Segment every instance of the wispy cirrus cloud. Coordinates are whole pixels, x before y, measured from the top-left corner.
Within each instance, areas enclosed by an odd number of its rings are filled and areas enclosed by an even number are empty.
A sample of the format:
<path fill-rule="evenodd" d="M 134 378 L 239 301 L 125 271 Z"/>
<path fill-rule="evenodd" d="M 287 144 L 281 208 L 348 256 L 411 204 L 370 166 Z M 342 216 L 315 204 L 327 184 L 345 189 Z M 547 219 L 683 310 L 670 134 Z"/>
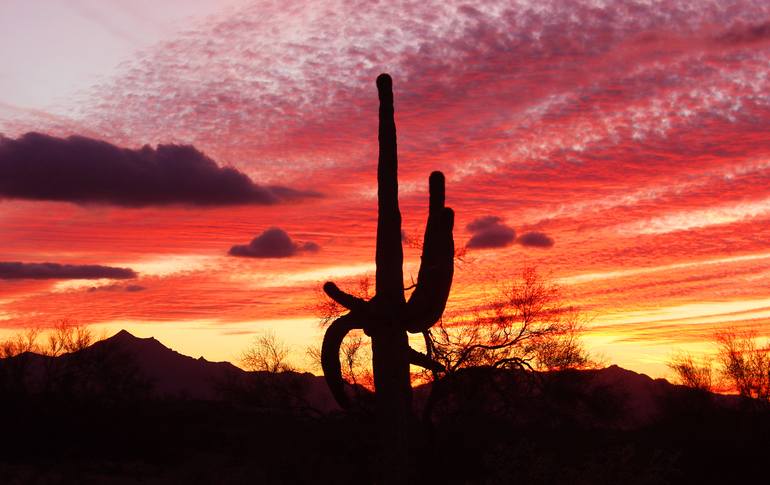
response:
<path fill-rule="evenodd" d="M 671 213 L 648 219 L 618 226 L 618 231 L 642 234 L 658 234 L 717 226 L 753 219 L 770 219 L 770 199 L 763 199 L 757 201 L 745 202 L 727 206 L 715 206 Z"/>

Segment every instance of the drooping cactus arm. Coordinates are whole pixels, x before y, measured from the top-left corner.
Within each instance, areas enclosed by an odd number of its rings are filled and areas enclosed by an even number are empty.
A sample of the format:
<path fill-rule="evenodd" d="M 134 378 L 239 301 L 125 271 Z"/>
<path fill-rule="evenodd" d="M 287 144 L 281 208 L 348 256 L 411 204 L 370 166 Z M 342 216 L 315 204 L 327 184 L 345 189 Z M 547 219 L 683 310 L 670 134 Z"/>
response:
<path fill-rule="evenodd" d="M 444 310 L 453 279 L 454 257 L 454 245 L 452 232 L 454 220 L 453 210 L 444 206 L 445 194 L 445 180 L 442 172 L 432 172 L 429 181 L 430 203 L 429 214 L 424 238 L 423 251 L 416 287 L 407 304 L 405 321 L 406 329 L 411 333 L 423 332 L 439 320 Z"/>
<path fill-rule="evenodd" d="M 333 300 L 349 310 L 363 313 L 367 312 L 368 302 L 362 299 L 347 293 L 342 290 L 333 282 L 326 282 L 323 286 L 323 291 Z"/>
<path fill-rule="evenodd" d="M 404 302 L 403 285 L 403 252 L 401 242 L 401 216 L 398 204 L 397 159 L 397 148 L 393 101 L 392 81 L 389 75 L 381 74 L 376 81 L 379 99 L 379 129 L 378 133 L 379 151 L 377 179 L 378 183 L 378 214 L 376 260 L 376 294 L 380 303 L 395 310 Z"/>
<path fill-rule="evenodd" d="M 332 322 L 325 333 L 322 344 L 321 353 L 321 363 L 325 379 L 332 394 L 339 405 L 344 409 L 349 408 L 350 404 L 349 398 L 346 394 L 344 388 L 345 382 L 342 376 L 341 366 L 339 356 L 340 347 L 346 335 L 352 330 L 358 328 L 362 328 L 360 324 L 356 323 L 356 319 L 353 314 L 349 313 L 338 318 Z"/>

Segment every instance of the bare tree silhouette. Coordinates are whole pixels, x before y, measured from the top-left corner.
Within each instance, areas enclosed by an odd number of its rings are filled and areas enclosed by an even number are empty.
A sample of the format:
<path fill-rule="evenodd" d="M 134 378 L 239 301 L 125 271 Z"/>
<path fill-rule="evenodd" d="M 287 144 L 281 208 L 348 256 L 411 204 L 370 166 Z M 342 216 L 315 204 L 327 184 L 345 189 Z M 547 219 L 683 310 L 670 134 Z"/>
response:
<path fill-rule="evenodd" d="M 340 347 L 345 336 L 353 329 L 361 329 L 372 338 L 373 367 L 378 423 L 383 447 L 381 477 L 385 483 L 402 483 L 406 480 L 408 456 L 408 422 L 411 416 L 412 394 L 409 369 L 410 363 L 437 370 L 442 367 L 428 356 L 409 348 L 407 333 L 423 333 L 439 320 L 444 310 L 450 289 L 454 270 L 453 211 L 445 206 L 445 180 L 442 172 L 433 172 L 429 179 L 429 214 L 425 232 L 421 263 L 415 288 L 407 302 L 404 294 L 401 216 L 398 203 L 397 148 L 391 76 L 382 73 L 376 80 L 379 98 L 378 220 L 376 254 L 375 296 L 368 301 L 344 292 L 331 282 L 324 284 L 324 290 L 330 298 L 350 311 L 333 321 L 326 331 L 322 345 L 322 365 L 329 388 L 341 406 L 350 406 L 345 390 L 339 357 Z"/>
<path fill-rule="evenodd" d="M 671 358 L 666 365 L 674 372 L 676 380 L 682 385 L 690 388 L 708 392 L 713 391 L 713 373 L 712 364 L 710 359 L 697 359 L 690 354 L 685 353 L 681 353 Z"/>
<path fill-rule="evenodd" d="M 770 343 L 760 338 L 754 330 L 740 331 L 734 328 L 725 328 L 713 336 L 717 351 L 698 360 L 688 353 L 681 353 L 670 360 L 667 365 L 675 374 L 676 379 L 681 385 L 706 391 L 712 391 L 715 384 L 739 393 L 743 397 L 755 399 L 759 402 L 770 403 Z M 712 375 L 715 371 L 720 378 L 720 382 L 716 383 L 712 381 Z M 711 369 L 714 362 L 716 369 Z"/>
<path fill-rule="evenodd" d="M 469 412 L 486 402 L 498 402 L 509 411 L 515 410 L 521 395 L 533 388 L 543 391 L 553 382 L 542 378 L 543 372 L 594 367 L 597 363 L 584 347 L 580 337 L 587 317 L 577 308 L 569 304 L 559 286 L 536 271 L 535 267 L 526 267 L 497 295 L 475 309 L 472 316 L 453 319 L 444 319 L 430 330 L 428 343 L 431 356 L 444 367 L 445 372 L 433 372 L 431 391 L 423 407 L 423 419 L 427 425 L 447 406 Z M 513 375 L 519 382 L 514 384 L 510 379 Z"/>
<path fill-rule="evenodd" d="M 470 321 L 443 321 L 430 332 L 431 355 L 451 373 L 463 368 L 484 366 L 494 368 L 548 371 L 587 367 L 592 362 L 579 337 L 587 317 L 567 302 L 560 287 L 538 273 L 534 267 L 527 267 L 503 290 L 502 294 L 481 307 Z"/>
<path fill-rule="evenodd" d="M 723 375 L 742 396 L 751 398 L 770 403 L 770 345 L 761 341 L 755 333 L 751 332 L 740 333 L 735 331 L 727 330 L 717 334 L 716 339 L 718 346 L 717 358 Z"/>
<path fill-rule="evenodd" d="M 289 371 L 293 371 L 294 367 L 288 362 L 289 349 L 285 343 L 278 338 L 275 334 L 269 332 L 254 338 L 250 345 L 241 353 L 240 360 L 241 365 L 248 371 L 261 371 L 275 373 Z"/>

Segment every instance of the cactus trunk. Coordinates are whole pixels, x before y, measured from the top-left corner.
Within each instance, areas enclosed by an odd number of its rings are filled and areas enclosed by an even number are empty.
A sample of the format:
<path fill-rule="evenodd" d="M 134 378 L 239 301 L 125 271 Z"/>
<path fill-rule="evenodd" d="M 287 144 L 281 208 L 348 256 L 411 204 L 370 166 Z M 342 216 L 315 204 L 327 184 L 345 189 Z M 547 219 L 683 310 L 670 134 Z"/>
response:
<path fill-rule="evenodd" d="M 411 411 L 412 392 L 410 383 L 407 333 L 394 328 L 385 330 L 372 336 L 373 362 L 377 419 L 381 445 L 380 476 L 384 483 L 406 483 L 408 479 L 408 457 L 409 441 L 408 434 Z"/>
<path fill-rule="evenodd" d="M 380 75 L 377 79 L 379 102 L 379 152 L 377 177 L 378 183 L 378 214 L 376 260 L 376 289 L 378 312 L 383 319 L 372 332 L 373 367 L 378 425 L 383 447 L 381 473 L 385 482 L 393 483 L 404 482 L 407 469 L 408 431 L 408 420 L 411 410 L 411 393 L 408 352 L 408 338 L 402 322 L 398 321 L 405 303 L 402 272 L 403 254 L 401 239 L 401 216 L 398 204 L 397 157 L 397 148 L 393 101 L 392 82 L 388 75 Z"/>

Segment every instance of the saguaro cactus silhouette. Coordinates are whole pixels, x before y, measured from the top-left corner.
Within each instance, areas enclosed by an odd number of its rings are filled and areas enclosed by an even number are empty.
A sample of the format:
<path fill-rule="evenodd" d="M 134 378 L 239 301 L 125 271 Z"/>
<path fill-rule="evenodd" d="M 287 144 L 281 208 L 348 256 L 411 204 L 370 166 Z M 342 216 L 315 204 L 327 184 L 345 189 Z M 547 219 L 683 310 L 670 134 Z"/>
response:
<path fill-rule="evenodd" d="M 403 254 L 401 239 L 401 216 L 398 203 L 397 150 L 393 103 L 392 81 L 389 75 L 381 74 L 376 81 L 379 97 L 378 216 L 376 253 L 376 295 L 367 301 L 344 292 L 331 282 L 324 284 L 324 290 L 328 296 L 349 310 L 330 325 L 324 337 L 322 348 L 322 366 L 328 384 L 335 398 L 342 407 L 349 407 L 349 401 L 344 389 L 339 358 L 340 346 L 346 334 L 354 329 L 361 329 L 372 338 L 373 368 L 378 419 L 387 442 L 404 444 L 408 418 L 411 412 L 411 389 L 409 369 L 410 363 L 435 370 L 442 368 L 427 355 L 410 349 L 406 332 L 416 333 L 425 332 L 442 316 L 450 290 L 453 274 L 454 244 L 452 234 L 454 215 L 452 209 L 445 207 L 445 180 L 442 172 L 432 172 L 429 178 L 429 211 L 416 287 L 406 302 L 402 270 Z"/>

